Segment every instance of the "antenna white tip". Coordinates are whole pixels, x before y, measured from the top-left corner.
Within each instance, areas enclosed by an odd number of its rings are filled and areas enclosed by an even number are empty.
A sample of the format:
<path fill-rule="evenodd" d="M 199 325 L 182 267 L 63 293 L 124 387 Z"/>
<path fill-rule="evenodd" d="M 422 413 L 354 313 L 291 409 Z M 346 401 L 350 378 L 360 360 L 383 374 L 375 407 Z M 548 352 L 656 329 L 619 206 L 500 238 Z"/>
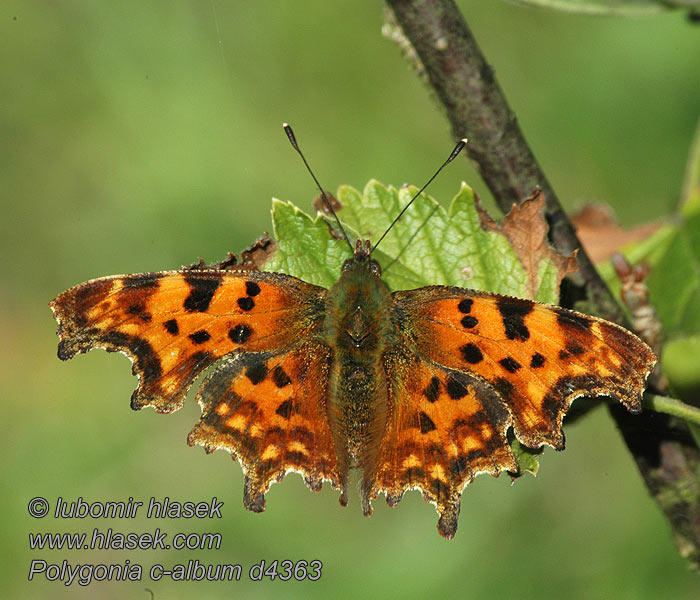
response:
<path fill-rule="evenodd" d="M 283 128 L 287 128 L 289 126 L 288 123 L 284 122 L 283 124 Z"/>
<path fill-rule="evenodd" d="M 466 138 L 462 138 L 461 141 L 462 142 L 466 145 L 468 142 L 468 138 L 464 137 Z"/>

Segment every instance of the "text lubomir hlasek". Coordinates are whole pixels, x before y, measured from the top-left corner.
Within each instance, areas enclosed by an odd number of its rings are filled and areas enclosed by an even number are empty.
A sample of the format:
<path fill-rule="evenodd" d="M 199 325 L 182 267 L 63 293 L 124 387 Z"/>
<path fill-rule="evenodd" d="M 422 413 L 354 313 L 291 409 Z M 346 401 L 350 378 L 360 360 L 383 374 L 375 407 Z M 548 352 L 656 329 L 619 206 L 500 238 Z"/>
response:
<path fill-rule="evenodd" d="M 54 518 L 60 519 L 83 518 L 113 518 L 124 519 L 135 518 L 144 506 L 144 502 L 138 501 L 131 497 L 124 501 L 103 501 L 87 502 L 81 497 L 74 501 L 67 501 L 58 496 L 54 512 Z M 145 509 L 147 518 L 197 518 L 201 519 L 222 518 L 221 512 L 224 502 L 214 497 L 209 501 L 194 502 L 190 501 L 180 502 L 171 500 L 167 496 L 158 500 L 154 497 L 150 498 Z"/>

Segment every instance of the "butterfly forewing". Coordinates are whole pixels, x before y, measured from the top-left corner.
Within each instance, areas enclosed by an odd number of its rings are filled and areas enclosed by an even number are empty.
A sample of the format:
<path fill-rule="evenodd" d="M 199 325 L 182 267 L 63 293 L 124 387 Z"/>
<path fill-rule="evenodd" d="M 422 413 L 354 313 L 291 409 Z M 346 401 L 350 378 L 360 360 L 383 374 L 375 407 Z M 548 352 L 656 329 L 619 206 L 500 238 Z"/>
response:
<path fill-rule="evenodd" d="M 657 359 L 647 345 L 625 329 L 611 323 L 562 308 L 515 298 L 455 288 L 436 286 L 393 294 L 397 310 L 407 324 L 404 328 L 419 355 L 444 367 L 468 373 L 485 381 L 499 397 L 511 415 L 516 435 L 526 445 L 563 447 L 562 418 L 575 397 L 607 395 L 621 402 L 635 413 L 641 409 L 641 395 L 646 377 Z"/>
<path fill-rule="evenodd" d="M 139 376 L 139 384 L 132 397 L 132 407 L 152 406 L 160 412 L 171 412 L 181 407 L 187 390 L 198 374 L 223 356 L 235 352 L 253 352 L 281 350 L 296 344 L 302 337 L 311 336 L 318 326 L 326 290 L 285 275 L 246 271 L 173 271 L 167 272 L 107 277 L 86 282 L 63 292 L 50 305 L 59 323 L 59 357 L 65 361 L 77 353 L 96 348 L 125 352 L 133 361 L 135 373 Z"/>

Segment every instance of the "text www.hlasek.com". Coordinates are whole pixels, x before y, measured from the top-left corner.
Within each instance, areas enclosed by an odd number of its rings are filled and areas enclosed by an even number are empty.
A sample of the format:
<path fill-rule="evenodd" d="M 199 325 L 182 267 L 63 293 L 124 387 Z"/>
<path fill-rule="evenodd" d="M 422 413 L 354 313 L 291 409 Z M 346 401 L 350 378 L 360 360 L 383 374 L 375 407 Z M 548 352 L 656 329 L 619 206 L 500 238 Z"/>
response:
<path fill-rule="evenodd" d="M 126 533 L 115 532 L 110 528 L 103 532 L 95 527 L 88 541 L 88 534 L 68 533 L 29 533 L 29 546 L 32 550 L 41 549 L 72 549 L 95 550 L 110 549 L 115 550 L 184 549 L 220 549 L 222 538 L 220 533 L 185 533 L 181 532 L 174 535 L 170 544 L 166 543 L 168 535 L 157 527 L 153 533 Z"/>

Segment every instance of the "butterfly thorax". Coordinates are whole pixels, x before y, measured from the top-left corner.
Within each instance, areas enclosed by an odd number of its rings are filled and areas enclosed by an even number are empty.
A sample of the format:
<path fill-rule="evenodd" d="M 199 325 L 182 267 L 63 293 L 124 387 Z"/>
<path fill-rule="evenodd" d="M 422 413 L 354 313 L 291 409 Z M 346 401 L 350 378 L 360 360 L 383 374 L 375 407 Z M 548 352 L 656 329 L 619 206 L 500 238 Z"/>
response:
<path fill-rule="evenodd" d="M 359 245 L 354 257 L 344 264 L 340 278 L 328 294 L 325 332 L 326 342 L 336 351 L 330 379 L 329 416 L 338 426 L 334 427 L 336 451 L 345 476 L 349 467 L 372 468 L 379 442 L 386 424 L 387 391 L 382 359 L 385 348 L 392 342 L 391 292 L 382 280 L 379 265 L 369 255 L 367 248 Z"/>

